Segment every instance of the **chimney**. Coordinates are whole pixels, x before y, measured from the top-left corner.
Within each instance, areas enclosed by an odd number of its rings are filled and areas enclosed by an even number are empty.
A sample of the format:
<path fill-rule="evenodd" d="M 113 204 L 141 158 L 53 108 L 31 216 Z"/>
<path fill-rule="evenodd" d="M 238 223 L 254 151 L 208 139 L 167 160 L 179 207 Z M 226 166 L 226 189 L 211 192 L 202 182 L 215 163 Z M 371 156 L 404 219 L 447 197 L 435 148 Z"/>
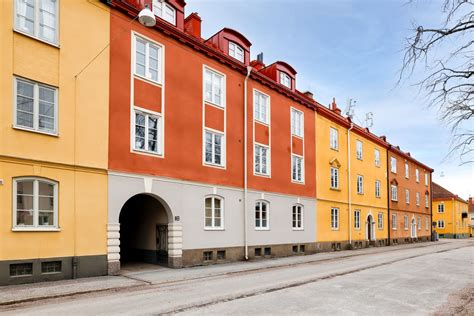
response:
<path fill-rule="evenodd" d="M 406 154 L 411 157 L 411 156 L 410 152 L 407 152 Z"/>
<path fill-rule="evenodd" d="M 313 100 L 314 100 L 314 96 L 312 92 L 310 91 L 306 91 L 302 93 L 307 96 L 309 98 Z"/>
<path fill-rule="evenodd" d="M 333 99 L 331 106 L 331 110 L 336 113 L 340 115 L 341 115 L 341 111 L 337 106 L 336 101 L 334 96 Z"/>
<path fill-rule="evenodd" d="M 380 139 L 381 139 L 386 142 L 387 140 L 386 136 L 382 135 L 381 137 L 380 135 Z"/>
<path fill-rule="evenodd" d="M 473 197 L 469 197 L 469 204 L 474 205 L 474 198 Z"/>
<path fill-rule="evenodd" d="M 254 71 L 259 71 L 264 68 L 265 68 L 265 64 L 262 62 L 257 60 L 253 60 L 250 62 L 250 66 L 251 66 L 256 70 Z"/>
<path fill-rule="evenodd" d="M 202 21 L 199 15 L 195 12 L 193 12 L 187 17 L 186 18 L 184 22 L 184 28 L 185 32 L 199 39 L 201 39 L 201 23 Z"/>

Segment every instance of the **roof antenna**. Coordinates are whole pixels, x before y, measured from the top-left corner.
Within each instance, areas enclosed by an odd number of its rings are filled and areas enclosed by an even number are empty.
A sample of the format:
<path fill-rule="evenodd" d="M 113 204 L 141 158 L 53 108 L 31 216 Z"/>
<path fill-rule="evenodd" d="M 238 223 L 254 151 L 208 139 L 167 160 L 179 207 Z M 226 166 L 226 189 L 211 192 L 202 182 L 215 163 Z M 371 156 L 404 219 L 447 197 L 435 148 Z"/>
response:
<path fill-rule="evenodd" d="M 345 115 L 351 119 L 352 120 L 354 116 L 354 109 L 353 109 L 356 105 L 357 101 L 350 98 L 350 99 L 347 100 L 347 105 L 345 111 Z"/>
<path fill-rule="evenodd" d="M 365 123 L 366 127 L 367 128 L 371 128 L 373 125 L 373 113 L 371 112 L 367 112 L 369 113 L 366 113 Z"/>

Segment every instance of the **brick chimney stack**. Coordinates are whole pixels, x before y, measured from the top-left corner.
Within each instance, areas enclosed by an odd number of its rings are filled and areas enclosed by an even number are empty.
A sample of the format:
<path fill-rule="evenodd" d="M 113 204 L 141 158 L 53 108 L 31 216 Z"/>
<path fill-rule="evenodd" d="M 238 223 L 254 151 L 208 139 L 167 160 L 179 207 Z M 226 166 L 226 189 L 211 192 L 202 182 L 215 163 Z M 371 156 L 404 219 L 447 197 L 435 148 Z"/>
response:
<path fill-rule="evenodd" d="M 185 32 L 199 39 L 201 39 L 201 24 L 202 20 L 199 15 L 195 12 L 193 12 L 187 17 L 186 18 L 184 22 L 184 28 Z"/>
<path fill-rule="evenodd" d="M 337 104 L 334 96 L 333 99 L 331 106 L 331 110 L 336 113 L 340 115 L 341 115 L 341 108 L 340 110 L 337 106 Z"/>

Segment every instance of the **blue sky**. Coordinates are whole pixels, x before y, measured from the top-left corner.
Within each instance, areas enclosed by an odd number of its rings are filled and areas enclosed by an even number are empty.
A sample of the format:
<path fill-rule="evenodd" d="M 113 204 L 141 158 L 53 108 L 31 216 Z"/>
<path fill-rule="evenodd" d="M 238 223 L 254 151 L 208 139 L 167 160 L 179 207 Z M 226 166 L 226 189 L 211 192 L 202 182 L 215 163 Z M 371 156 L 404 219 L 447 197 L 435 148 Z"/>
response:
<path fill-rule="evenodd" d="M 437 108 L 428 108 L 425 94 L 414 85 L 423 73 L 418 72 L 397 86 L 398 73 L 401 67 L 405 40 L 411 33 L 413 24 L 437 26 L 443 22 L 442 1 L 415 0 L 411 4 L 404 0 L 333 0 L 299 0 L 256 0 L 252 1 L 234 0 L 187 0 L 186 13 L 198 12 L 202 19 L 202 36 L 206 39 L 224 27 L 234 28 L 243 34 L 252 42 L 251 55 L 253 60 L 259 52 L 264 52 L 264 63 L 269 64 L 277 60 L 286 61 L 297 70 L 297 88 L 302 91 L 311 90 L 319 102 L 328 105 L 334 96 L 339 106 L 344 110 L 348 97 L 357 100 L 355 123 L 363 124 L 366 112 L 374 112 L 374 124 L 371 130 L 379 135 L 387 135 L 390 143 L 400 146 L 402 150 L 411 152 L 414 157 L 435 169 L 433 180 L 462 197 L 474 196 L 474 164 L 460 166 L 458 158 L 446 158 L 449 151 L 450 133 L 449 128 L 438 120 Z"/>

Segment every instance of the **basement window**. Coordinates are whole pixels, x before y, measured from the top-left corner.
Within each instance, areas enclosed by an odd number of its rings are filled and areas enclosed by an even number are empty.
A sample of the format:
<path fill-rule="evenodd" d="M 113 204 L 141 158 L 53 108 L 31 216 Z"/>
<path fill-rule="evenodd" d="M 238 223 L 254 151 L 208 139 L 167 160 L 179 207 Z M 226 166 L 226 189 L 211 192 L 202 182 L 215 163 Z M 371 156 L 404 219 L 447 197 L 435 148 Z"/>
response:
<path fill-rule="evenodd" d="M 262 249 L 260 248 L 255 248 L 255 257 L 259 257 L 262 256 Z"/>
<path fill-rule="evenodd" d="M 295 244 L 292 248 L 292 250 L 293 254 L 299 253 L 298 252 L 298 246 L 296 245 Z"/>
<path fill-rule="evenodd" d="M 265 249 L 264 247 L 264 255 L 266 256 L 270 256 L 271 254 L 271 249 L 270 247 L 266 247 Z"/>
<path fill-rule="evenodd" d="M 204 251 L 203 254 L 203 261 L 211 261 L 213 258 L 213 252 L 211 251 Z"/>
<path fill-rule="evenodd" d="M 50 261 L 48 262 L 42 262 L 41 265 L 41 273 L 44 274 L 61 273 L 62 271 L 62 262 L 60 261 Z"/>
<path fill-rule="evenodd" d="M 305 253 L 305 245 L 300 245 L 300 251 L 301 253 Z"/>
<path fill-rule="evenodd" d="M 217 260 L 224 260 L 226 257 L 226 251 L 224 250 L 220 250 L 218 251 L 217 252 Z"/>
<path fill-rule="evenodd" d="M 30 276 L 32 275 L 33 265 L 32 263 L 20 263 L 18 264 L 10 264 L 10 277 Z"/>

